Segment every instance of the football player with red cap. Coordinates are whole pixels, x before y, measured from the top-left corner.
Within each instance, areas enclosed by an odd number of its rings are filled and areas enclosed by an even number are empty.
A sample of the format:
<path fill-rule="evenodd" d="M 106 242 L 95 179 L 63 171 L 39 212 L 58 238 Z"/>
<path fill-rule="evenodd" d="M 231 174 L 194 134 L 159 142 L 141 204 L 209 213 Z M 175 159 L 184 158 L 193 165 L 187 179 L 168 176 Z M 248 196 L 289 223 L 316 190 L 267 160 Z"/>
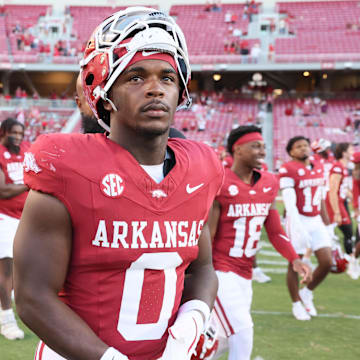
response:
<path fill-rule="evenodd" d="M 283 164 L 279 170 L 280 182 L 280 187 L 286 211 L 286 223 L 287 232 L 296 251 L 300 256 L 304 255 L 309 247 L 313 251 L 318 261 L 318 265 L 314 272 L 313 279 L 299 291 L 298 277 L 291 267 L 288 266 L 287 283 L 292 302 L 292 310 L 294 317 L 298 320 L 310 320 L 312 316 L 317 316 L 317 312 L 313 302 L 313 291 L 326 277 L 332 267 L 331 248 L 331 239 L 325 225 L 329 225 L 329 221 L 324 201 L 325 181 L 322 163 L 310 160 L 310 140 L 302 136 L 297 136 L 289 139 L 286 149 L 292 160 Z"/>
<path fill-rule="evenodd" d="M 25 181 L 31 189 L 15 241 L 15 297 L 19 314 L 23 320 L 41 339 L 36 354 L 36 360 L 80 359 L 93 360 L 186 360 L 190 358 L 208 319 L 217 292 L 217 279 L 212 265 L 210 233 L 207 223 L 208 213 L 223 180 L 223 167 L 209 146 L 183 139 L 167 139 L 176 109 L 191 105 L 188 90 L 190 70 L 187 48 L 182 31 L 171 18 L 155 9 L 133 7 L 113 14 L 97 27 L 87 46 L 80 67 L 86 100 L 107 134 L 53 134 L 40 137 L 29 151 L 25 165 Z"/>
<path fill-rule="evenodd" d="M 265 145 L 259 128 L 255 126 L 241 126 L 231 131 L 228 140 L 227 148 L 233 159 L 233 167 L 225 169 L 225 180 L 220 192 L 215 199 L 209 222 L 213 243 L 213 262 L 219 282 L 219 288 L 214 308 L 215 313 L 221 325 L 223 332 L 228 339 L 229 347 L 229 360 L 249 360 L 251 355 L 253 342 L 253 324 L 250 312 L 252 297 L 252 275 L 254 258 L 259 246 L 259 242 L 262 228 L 264 225 L 270 241 L 278 252 L 288 260 L 291 267 L 308 281 L 311 276 L 311 269 L 300 260 L 281 226 L 280 218 L 274 202 L 279 188 L 276 176 L 266 171 L 260 171 L 265 157 Z"/>

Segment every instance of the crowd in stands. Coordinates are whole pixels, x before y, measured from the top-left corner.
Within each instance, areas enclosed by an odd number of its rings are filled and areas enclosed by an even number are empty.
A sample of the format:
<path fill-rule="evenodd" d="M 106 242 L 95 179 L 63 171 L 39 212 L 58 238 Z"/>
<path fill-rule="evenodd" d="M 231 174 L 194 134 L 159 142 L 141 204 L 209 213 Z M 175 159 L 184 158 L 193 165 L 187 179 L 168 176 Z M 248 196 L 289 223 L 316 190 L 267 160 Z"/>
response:
<path fill-rule="evenodd" d="M 286 159 L 285 148 L 286 144 L 286 140 L 301 133 L 303 135 L 312 139 L 317 138 L 326 138 L 335 143 L 342 142 L 349 142 L 353 144 L 360 143 L 360 138 L 358 134 L 360 127 L 360 102 L 355 99 L 344 100 L 338 99 L 325 100 L 318 96 L 293 99 L 276 99 L 274 103 L 273 112 L 273 138 L 274 158 L 282 160 Z"/>

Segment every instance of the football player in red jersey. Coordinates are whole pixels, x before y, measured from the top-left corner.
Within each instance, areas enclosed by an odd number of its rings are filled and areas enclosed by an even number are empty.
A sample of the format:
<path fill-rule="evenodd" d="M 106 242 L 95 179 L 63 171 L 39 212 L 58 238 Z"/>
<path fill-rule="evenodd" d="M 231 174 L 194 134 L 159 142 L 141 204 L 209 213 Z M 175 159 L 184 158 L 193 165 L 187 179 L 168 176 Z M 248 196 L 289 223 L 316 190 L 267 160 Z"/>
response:
<path fill-rule="evenodd" d="M 327 207 L 331 223 L 338 225 L 344 236 L 344 246 L 345 252 L 351 256 L 350 265 L 349 263 L 350 277 L 356 279 L 358 274 L 352 272 L 352 265 L 355 261 L 353 253 L 353 243 L 352 239 L 353 233 L 351 219 L 345 205 L 347 194 L 349 190 L 347 165 L 351 160 L 354 151 L 353 146 L 349 143 L 338 143 L 335 148 L 334 155 L 337 161 L 333 165 L 330 171 L 330 178 L 329 182 L 330 186 L 326 202 Z"/>
<path fill-rule="evenodd" d="M 0 132 L 0 300 L 1 304 L 0 315 L 0 333 L 8 339 L 12 340 L 17 339 L 22 339 L 24 335 L 23 331 L 18 328 L 11 305 L 11 300 L 13 264 L 13 241 L 28 191 L 28 187 L 24 185 L 22 164 L 24 159 L 24 151 L 29 145 L 23 142 L 24 132 L 24 125 L 12 118 L 8 118 L 1 123 Z"/>
<path fill-rule="evenodd" d="M 177 106 L 185 102 L 189 105 L 188 85 L 190 72 L 186 43 L 182 32 L 173 20 L 157 10 L 137 7 L 115 13 L 98 26 L 87 46 L 81 68 L 84 90 L 88 103 L 109 134 L 54 134 L 41 136 L 31 148 L 24 166 L 26 182 L 31 189 L 15 241 L 15 297 L 20 317 L 41 339 L 35 359 L 138 360 L 185 360 L 190 358 L 210 313 L 217 290 L 217 279 L 212 265 L 210 233 L 206 222 L 211 205 L 222 184 L 224 170 L 211 148 L 206 145 L 182 139 L 167 139 Z"/>
<path fill-rule="evenodd" d="M 355 167 L 352 173 L 353 185 L 353 200 L 354 218 L 357 224 L 356 233 L 356 242 L 354 252 L 354 258 L 357 260 L 353 260 L 351 265 L 349 266 L 354 268 L 349 270 L 355 275 L 354 278 L 358 278 L 360 275 L 360 267 L 359 263 L 360 249 L 360 201 L 359 202 L 360 196 L 360 152 L 355 152 L 353 156 L 352 160 L 355 166 Z"/>
<path fill-rule="evenodd" d="M 291 298 L 293 302 L 292 309 L 294 317 L 299 320 L 310 320 L 311 316 L 316 316 L 317 312 L 313 303 L 313 291 L 325 278 L 329 272 L 332 264 L 331 251 L 331 240 L 325 225 L 329 223 L 324 200 L 324 193 L 325 181 L 322 163 L 310 160 L 310 140 L 302 136 L 297 136 L 289 139 L 286 149 L 292 160 L 283 164 L 279 171 L 280 181 L 280 186 L 286 211 L 287 232 L 298 255 L 303 256 L 309 247 L 318 259 L 318 265 L 314 272 L 312 281 L 299 291 L 298 276 L 289 265 L 288 269 L 287 283 Z"/>
<path fill-rule="evenodd" d="M 252 298 L 252 289 L 251 285 L 253 261 L 258 247 L 262 227 L 265 226 L 269 238 L 275 249 L 289 261 L 294 270 L 304 276 L 304 280 L 309 280 L 311 272 L 310 268 L 299 259 L 280 224 L 280 218 L 275 205 L 275 198 L 278 192 L 278 180 L 273 174 L 263 171 L 259 171 L 264 161 L 265 153 L 265 145 L 259 128 L 255 126 L 241 126 L 236 129 L 232 130 L 229 136 L 227 147 L 234 160 L 231 168 L 225 169 L 225 180 L 220 192 L 215 199 L 209 222 L 211 233 L 213 237 L 213 260 L 219 283 L 219 288 L 214 308 L 217 316 L 229 341 L 229 360 L 249 360 L 251 355 L 253 342 L 253 324 L 250 313 Z"/>

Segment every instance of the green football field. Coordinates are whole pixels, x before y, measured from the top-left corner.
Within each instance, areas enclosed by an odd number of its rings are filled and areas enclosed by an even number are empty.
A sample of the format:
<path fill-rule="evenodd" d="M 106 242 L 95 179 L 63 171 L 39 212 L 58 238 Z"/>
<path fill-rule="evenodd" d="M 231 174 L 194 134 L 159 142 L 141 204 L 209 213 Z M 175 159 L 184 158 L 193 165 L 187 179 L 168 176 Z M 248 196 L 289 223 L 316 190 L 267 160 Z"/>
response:
<path fill-rule="evenodd" d="M 272 278 L 272 282 L 265 284 L 253 283 L 254 291 L 253 305 L 254 333 L 254 340 L 253 359 L 276 360 L 288 359 L 309 360 L 327 360 L 332 359 L 351 360 L 360 359 L 360 349 L 358 345 L 360 333 L 360 279 L 355 281 L 344 274 L 339 275 L 331 274 L 317 290 L 315 296 L 315 303 L 319 312 L 319 317 L 306 322 L 301 322 L 294 319 L 291 314 L 291 305 L 285 285 L 285 275 L 269 273 Z M 37 340 L 36 336 L 23 326 L 25 329 L 26 335 L 24 340 L 12 342 L 0 337 L 0 360 L 32 360 Z M 262 255 L 261 250 L 259 260 L 263 268 L 278 271 L 286 266 L 262 264 L 268 259 L 276 259 L 279 263 L 283 261 L 280 257 Z M 225 360 L 227 356 L 223 356 L 220 360 Z"/>
<path fill-rule="evenodd" d="M 253 297 L 254 343 L 252 360 L 356 360 L 360 359 L 360 348 L 358 344 L 360 336 L 360 279 L 352 280 L 345 274 L 330 274 L 315 292 L 314 301 L 319 313 L 319 317 L 303 322 L 295 320 L 291 313 L 291 304 L 285 283 L 286 261 L 277 254 L 267 240 L 263 240 L 261 249 L 257 257 L 259 266 L 273 279 L 270 283 L 263 284 L 253 283 Z M 21 324 L 26 333 L 24 341 L 8 341 L 0 336 L 0 360 L 32 360 L 38 338 Z M 220 360 L 228 359 L 225 354 Z"/>

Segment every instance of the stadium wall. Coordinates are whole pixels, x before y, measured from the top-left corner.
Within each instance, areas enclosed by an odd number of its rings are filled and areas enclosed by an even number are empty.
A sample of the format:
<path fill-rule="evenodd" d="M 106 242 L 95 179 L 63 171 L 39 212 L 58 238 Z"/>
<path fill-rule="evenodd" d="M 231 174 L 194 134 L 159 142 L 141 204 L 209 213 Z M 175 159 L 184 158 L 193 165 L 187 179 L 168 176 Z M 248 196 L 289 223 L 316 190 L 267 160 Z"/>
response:
<path fill-rule="evenodd" d="M 64 0 L 60 1 L 56 0 L 0 0 L 0 6 L 7 4 L 20 5 L 30 4 L 35 5 L 52 5 L 56 9 L 62 10 L 66 6 L 115 6 L 138 5 L 157 5 L 161 9 L 167 11 L 173 5 L 182 4 L 180 5 L 189 4 L 205 4 L 206 0 L 137 0 L 133 1 L 129 0 L 86 0 L 88 1 L 80 0 Z M 276 2 L 280 2 L 277 0 L 257 0 L 262 3 L 268 8 L 275 7 Z M 223 0 L 222 3 L 244 3 L 246 0 Z M 299 2 L 299 0 L 286 0 L 285 2 Z M 326 2 L 333 1 L 338 1 L 336 0 L 315 0 L 317 1 L 322 1 Z M 301 0 L 301 2 L 313 2 L 314 0 Z M 355 1 L 359 0 L 352 0 Z"/>

